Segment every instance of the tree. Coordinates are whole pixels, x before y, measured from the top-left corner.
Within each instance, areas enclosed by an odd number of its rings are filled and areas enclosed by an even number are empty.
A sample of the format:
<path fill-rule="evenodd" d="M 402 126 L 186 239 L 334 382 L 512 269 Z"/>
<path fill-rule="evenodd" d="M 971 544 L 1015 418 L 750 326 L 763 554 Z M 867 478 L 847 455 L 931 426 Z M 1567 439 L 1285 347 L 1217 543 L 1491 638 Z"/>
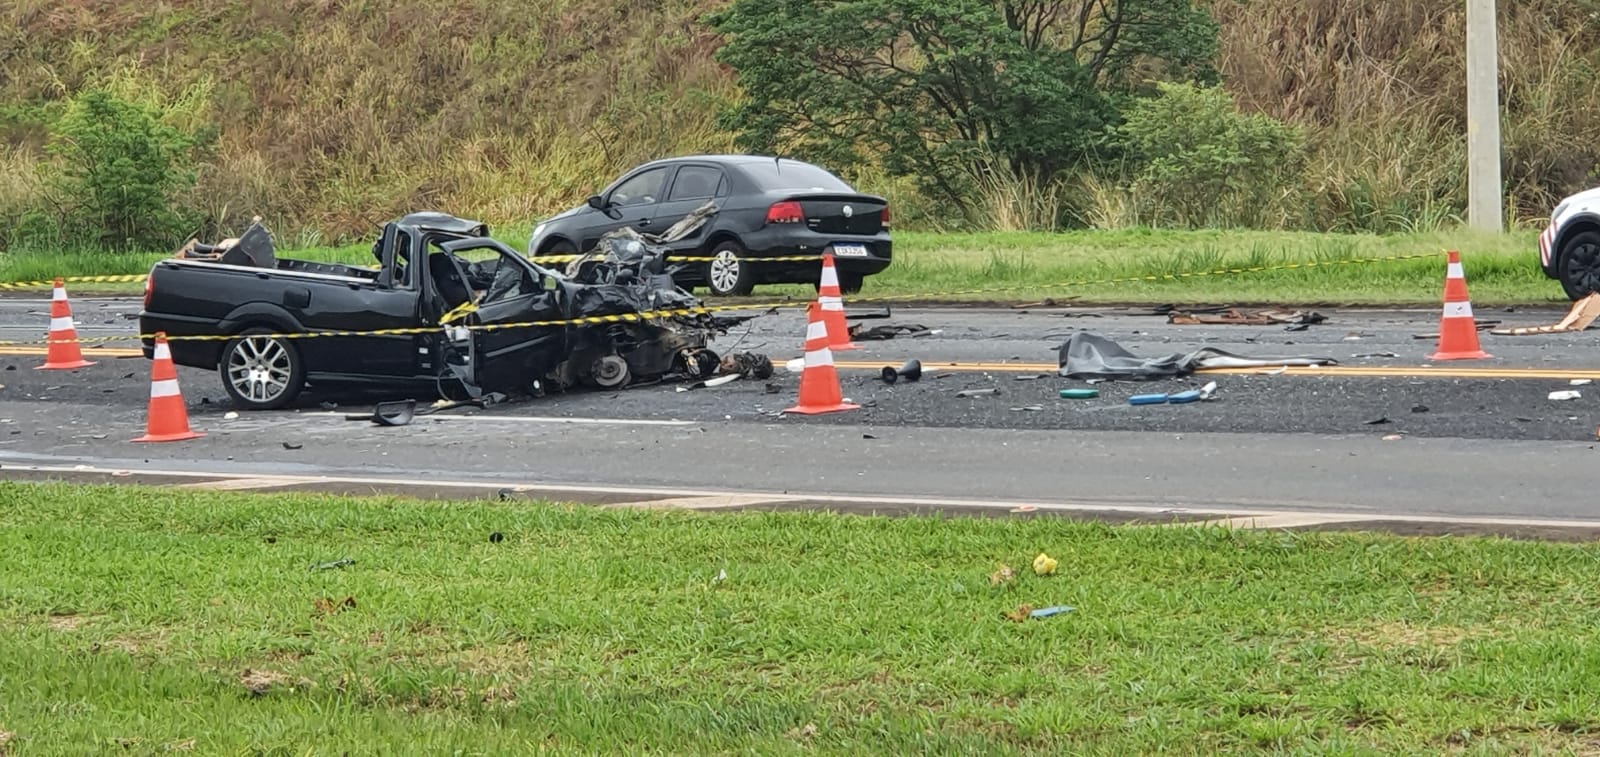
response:
<path fill-rule="evenodd" d="M 161 122 L 148 109 L 99 89 L 78 95 L 54 127 L 50 151 L 61 158 L 64 166 L 57 185 L 72 206 L 69 211 L 73 221 L 97 231 L 103 244 L 116 248 L 158 249 L 172 244 L 171 236 L 184 224 L 180 214 L 173 208 L 175 193 L 192 185 L 196 177 L 185 167 L 193 138 Z"/>
<path fill-rule="evenodd" d="M 927 189 L 967 214 L 969 181 L 1000 162 L 1014 175 L 1040 179 L 1081 163 L 1104 142 L 1123 98 L 1146 90 L 1148 79 L 1212 80 L 1216 33 L 1209 15 L 1188 0 L 736 0 L 709 20 L 727 40 L 717 59 L 733 67 L 747 99 L 724 114 L 722 124 L 737 131 L 741 149 L 790 154 L 839 165 L 855 165 L 876 157 L 894 174 L 917 176 Z"/>

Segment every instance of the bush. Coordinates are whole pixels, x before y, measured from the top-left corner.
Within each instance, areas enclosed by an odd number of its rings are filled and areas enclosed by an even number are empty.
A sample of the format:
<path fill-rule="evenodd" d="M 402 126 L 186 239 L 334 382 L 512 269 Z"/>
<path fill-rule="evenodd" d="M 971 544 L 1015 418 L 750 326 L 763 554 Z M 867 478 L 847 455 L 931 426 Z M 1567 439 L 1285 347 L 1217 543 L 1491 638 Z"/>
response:
<path fill-rule="evenodd" d="M 90 230 L 101 244 L 110 248 L 161 249 L 168 248 L 189 223 L 184 212 L 174 206 L 177 194 L 194 185 L 195 175 L 189 168 L 189 152 L 194 143 L 193 137 L 162 123 L 151 109 L 119 98 L 105 90 L 90 90 L 73 99 L 65 114 L 54 124 L 48 151 L 61 160 L 61 174 L 52 183 L 62 198 L 64 223 Z"/>
<path fill-rule="evenodd" d="M 1186 84 L 1160 83 L 1158 96 L 1134 100 L 1125 111 L 1125 123 L 1118 130 L 1134 168 L 1132 188 L 1144 218 L 1153 224 L 1189 227 L 1292 227 L 1304 223 L 1306 204 L 1300 185 L 1305 163 L 1305 140 L 1299 129 L 1259 114 L 1242 114 L 1235 109 L 1232 97 L 1219 87 L 1199 87 Z"/>

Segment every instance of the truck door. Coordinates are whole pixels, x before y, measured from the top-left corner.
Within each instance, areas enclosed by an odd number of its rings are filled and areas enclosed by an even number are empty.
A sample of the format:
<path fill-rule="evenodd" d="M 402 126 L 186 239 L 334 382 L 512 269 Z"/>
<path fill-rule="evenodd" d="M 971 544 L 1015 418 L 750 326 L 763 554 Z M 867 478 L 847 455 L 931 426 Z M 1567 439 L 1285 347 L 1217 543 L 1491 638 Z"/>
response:
<path fill-rule="evenodd" d="M 555 278 L 541 273 L 513 250 L 491 239 L 469 239 L 440 246 L 460 263 L 475 309 L 464 321 L 470 326 L 469 376 L 482 391 L 524 392 L 565 358 L 567 329 L 566 325 L 524 326 L 518 324 L 561 320 L 563 311 Z M 483 328 L 503 325 L 508 328 Z"/>
<path fill-rule="evenodd" d="M 339 289 L 322 285 L 305 288 L 307 292 L 286 291 L 284 306 L 311 330 L 369 331 L 414 328 L 420 325 L 418 283 L 409 265 L 394 266 L 396 253 L 407 256 L 411 239 L 391 226 L 385 230 L 377 248 L 381 271 L 395 270 L 393 276 L 379 275 L 376 281 L 356 283 L 352 281 Z M 331 373 L 365 376 L 410 377 L 417 375 L 417 337 L 413 335 L 322 337 L 301 340 L 299 346 L 306 354 L 308 364 L 332 367 Z"/>

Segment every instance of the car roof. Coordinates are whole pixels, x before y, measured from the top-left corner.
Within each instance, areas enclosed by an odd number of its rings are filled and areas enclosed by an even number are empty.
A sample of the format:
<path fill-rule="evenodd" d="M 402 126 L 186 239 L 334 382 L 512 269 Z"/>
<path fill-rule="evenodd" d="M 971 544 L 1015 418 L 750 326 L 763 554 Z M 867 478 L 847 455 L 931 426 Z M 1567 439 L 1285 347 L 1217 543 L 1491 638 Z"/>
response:
<path fill-rule="evenodd" d="M 699 154 L 676 156 L 660 159 L 641 164 L 635 168 L 673 165 L 683 163 L 697 162 L 727 165 L 735 165 L 768 162 L 776 160 L 793 163 L 806 163 L 795 158 L 780 158 L 768 155 L 724 154 Z"/>

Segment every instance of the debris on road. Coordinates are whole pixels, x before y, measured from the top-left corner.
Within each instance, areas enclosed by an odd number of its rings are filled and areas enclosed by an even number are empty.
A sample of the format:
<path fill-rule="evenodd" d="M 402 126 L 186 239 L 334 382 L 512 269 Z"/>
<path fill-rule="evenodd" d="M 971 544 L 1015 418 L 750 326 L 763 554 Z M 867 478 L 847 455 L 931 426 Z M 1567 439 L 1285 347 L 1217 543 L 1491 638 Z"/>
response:
<path fill-rule="evenodd" d="M 1589 385 L 1593 381 L 1590 379 L 1572 379 L 1569 383 L 1569 385 L 1574 386 L 1580 386 Z"/>
<path fill-rule="evenodd" d="M 958 398 L 968 398 L 990 396 L 997 396 L 1002 392 L 997 388 L 985 388 L 981 389 L 960 390 L 955 396 Z"/>
<path fill-rule="evenodd" d="M 1130 396 L 1127 404 L 1134 405 L 1140 405 L 1163 404 L 1168 401 L 1169 395 L 1165 393 L 1156 393 L 1152 394 L 1143 394 Z"/>
<path fill-rule="evenodd" d="M 1382 441 L 1394 441 L 1403 440 L 1404 436 L 1401 434 L 1390 434 L 1382 437 Z"/>
<path fill-rule="evenodd" d="M 1295 357 L 1251 358 L 1211 348 L 1203 348 L 1187 354 L 1175 354 L 1152 358 L 1140 358 L 1113 341 L 1092 333 L 1080 333 L 1074 335 L 1059 348 L 1060 375 L 1067 378 L 1084 379 L 1094 378 L 1148 380 L 1186 375 L 1203 368 L 1254 367 L 1299 365 L 1304 366 L 1335 365 L 1337 361 L 1326 357 Z"/>
<path fill-rule="evenodd" d="M 376 425 L 392 427 L 403 426 L 410 424 L 416 415 L 416 400 L 412 399 L 391 401 L 377 403 L 372 413 L 368 414 L 348 414 L 344 417 L 349 421 L 369 421 Z"/>
<path fill-rule="evenodd" d="M 1583 331 L 1591 327 L 1600 315 L 1600 293 L 1592 293 L 1575 303 L 1564 318 L 1556 324 L 1544 326 L 1495 329 L 1489 332 L 1495 335 L 1511 335 L 1515 336 Z"/>
<path fill-rule="evenodd" d="M 899 336 L 916 337 L 923 337 L 939 333 L 920 324 L 904 325 L 887 325 L 865 328 L 858 324 L 849 327 L 848 331 L 852 340 L 871 341 L 890 340 Z"/>
<path fill-rule="evenodd" d="M 1503 322 L 1499 320 L 1476 320 L 1475 318 L 1474 323 L 1476 331 L 1487 331 Z M 1420 334 L 1413 334 L 1412 339 L 1438 339 L 1440 336 L 1439 332 L 1435 332 Z"/>
<path fill-rule="evenodd" d="M 737 373 L 745 378 L 763 380 L 770 378 L 775 371 L 772 362 L 768 356 L 750 352 L 739 352 L 724 358 L 719 369 L 726 374 Z"/>
<path fill-rule="evenodd" d="M 1044 410 L 1043 406 L 1035 405 L 1030 406 L 1012 407 L 1009 409 L 1014 412 L 1038 412 Z"/>
<path fill-rule="evenodd" d="M 1411 412 L 1420 414 L 1421 413 L 1426 413 L 1430 411 L 1429 407 L 1425 405 L 1415 405 L 1411 410 Z"/>
<path fill-rule="evenodd" d="M 1399 354 L 1392 352 L 1374 352 L 1372 353 L 1362 353 L 1353 355 L 1353 357 L 1358 359 L 1369 358 L 1398 358 Z"/>
<path fill-rule="evenodd" d="M 1385 417 L 1381 417 L 1376 419 L 1365 422 L 1365 425 L 1382 425 L 1387 424 L 1391 422 L 1389 418 Z"/>
<path fill-rule="evenodd" d="M 910 382 L 919 381 L 922 375 L 922 366 L 919 360 L 912 359 L 907 361 L 898 369 L 888 366 L 881 369 L 880 377 L 883 382 L 892 385 L 902 376 Z"/>
<path fill-rule="evenodd" d="M 1176 325 L 1262 325 L 1287 324 L 1308 325 L 1326 322 L 1326 317 L 1313 311 L 1262 310 L 1249 312 L 1231 308 L 1215 314 L 1206 314 L 1199 312 L 1171 311 L 1168 315 L 1168 323 Z"/>
<path fill-rule="evenodd" d="M 1200 395 L 1199 399 L 1203 401 L 1209 401 L 1213 399 L 1218 388 L 1217 382 L 1213 381 L 1204 385 L 1200 390 Z"/>
<path fill-rule="evenodd" d="M 1064 399 L 1089 399 L 1096 398 L 1100 395 L 1098 389 L 1090 388 L 1079 388 L 1075 389 L 1064 389 L 1059 391 L 1059 396 Z"/>
<path fill-rule="evenodd" d="M 1032 564 L 1032 568 L 1037 575 L 1053 575 L 1059 562 L 1045 553 L 1041 553 L 1034 558 Z"/>
<path fill-rule="evenodd" d="M 1169 400 L 1170 404 L 1185 404 L 1197 401 L 1201 399 L 1201 394 L 1200 390 L 1188 390 L 1170 395 Z"/>
<path fill-rule="evenodd" d="M 705 388 L 710 388 L 725 385 L 738 380 L 743 377 L 741 373 L 731 373 L 711 379 L 696 382 L 686 385 L 681 385 L 676 388 L 676 392 L 682 392 Z"/>
<path fill-rule="evenodd" d="M 1554 391 L 1548 395 L 1548 399 L 1554 401 L 1564 401 L 1573 400 L 1581 398 L 1581 393 L 1575 390 Z"/>
<path fill-rule="evenodd" d="M 286 442 L 282 442 L 282 447 L 286 450 L 298 450 L 303 449 L 304 445 L 302 444 Z"/>

